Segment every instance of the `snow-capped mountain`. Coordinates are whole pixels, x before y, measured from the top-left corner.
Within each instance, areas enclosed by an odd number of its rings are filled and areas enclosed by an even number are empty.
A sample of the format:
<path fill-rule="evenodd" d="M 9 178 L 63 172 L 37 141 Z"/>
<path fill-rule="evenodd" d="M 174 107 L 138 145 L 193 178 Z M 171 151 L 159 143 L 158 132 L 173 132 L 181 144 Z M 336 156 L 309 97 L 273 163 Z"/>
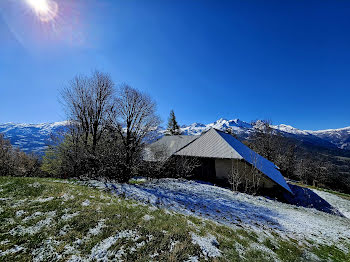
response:
<path fill-rule="evenodd" d="M 229 128 L 231 128 L 234 133 L 241 134 L 245 134 L 250 131 L 253 127 L 252 125 L 246 122 L 242 121 L 238 119 L 228 120 L 221 118 L 220 119 L 212 123 L 206 125 L 199 123 L 194 123 L 188 126 L 185 125 L 181 127 L 182 133 L 186 135 L 196 135 L 200 134 L 204 131 L 211 129 L 209 128 L 213 128 L 221 130 L 225 130 Z"/>
<path fill-rule="evenodd" d="M 3 133 L 5 137 L 9 139 L 13 145 L 17 146 L 26 152 L 31 152 L 39 154 L 43 154 L 46 147 L 52 134 L 56 134 L 67 126 L 69 122 L 65 121 L 63 122 L 59 122 L 47 124 L 13 124 L 15 123 L 0 124 L 0 133 Z M 321 130 L 317 131 L 301 130 L 285 124 L 271 126 L 277 131 L 287 137 L 293 138 L 308 144 L 335 149 L 337 148 L 346 150 L 350 150 L 350 127 L 338 129 Z M 211 128 L 215 128 L 221 130 L 226 130 L 229 128 L 238 136 L 243 139 L 247 138 L 255 128 L 250 123 L 237 119 L 228 120 L 222 118 L 210 124 L 195 123 L 181 126 L 182 133 L 185 135 L 198 135 Z M 158 126 L 154 131 L 152 135 L 152 139 L 161 137 L 165 132 L 165 128 Z M 255 127 L 259 125 L 259 121 L 257 121 Z"/>
<path fill-rule="evenodd" d="M 58 134 L 58 132 L 63 131 L 68 124 L 68 121 L 61 122 L 50 123 L 38 124 L 18 124 L 12 123 L 0 124 L 0 133 L 4 133 L 4 137 L 10 140 L 11 144 L 18 147 L 27 153 L 33 153 L 41 155 L 46 148 L 49 142 L 50 138 L 52 134 Z"/>
<path fill-rule="evenodd" d="M 307 131 L 307 132 L 320 138 L 328 141 L 335 145 L 339 148 L 343 149 L 350 150 L 350 127 L 346 127 L 344 128 L 337 129 L 333 129 L 314 131 Z"/>
<path fill-rule="evenodd" d="M 326 130 L 315 131 L 301 130 L 293 127 L 289 125 L 281 124 L 279 125 L 272 125 L 272 128 L 279 132 L 283 135 L 287 137 L 293 138 L 297 140 L 308 144 L 320 146 L 333 149 L 338 148 L 343 149 L 350 150 L 350 127 L 340 129 Z M 222 118 L 214 122 L 206 125 L 198 123 L 195 123 L 188 126 L 185 125 L 181 127 L 183 134 L 188 135 L 198 135 L 204 131 L 214 128 L 221 130 L 225 130 L 229 128 L 239 137 L 243 139 L 247 138 L 254 130 L 254 128 L 258 128 L 262 123 L 260 120 L 256 121 L 254 125 L 239 119 L 235 119 L 229 120 Z"/>

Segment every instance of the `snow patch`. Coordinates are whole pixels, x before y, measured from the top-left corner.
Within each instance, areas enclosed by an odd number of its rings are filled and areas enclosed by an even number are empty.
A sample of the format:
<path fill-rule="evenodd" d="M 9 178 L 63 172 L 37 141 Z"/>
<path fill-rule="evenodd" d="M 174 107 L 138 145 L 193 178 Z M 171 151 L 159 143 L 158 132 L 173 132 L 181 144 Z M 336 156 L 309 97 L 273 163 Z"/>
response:
<path fill-rule="evenodd" d="M 152 207 L 151 205 L 148 209 L 151 211 L 155 211 L 159 209 L 157 207 L 152 205 Z"/>
<path fill-rule="evenodd" d="M 49 202 L 47 201 L 51 201 L 55 198 L 53 197 L 50 197 L 46 198 L 39 198 L 34 201 L 36 201 L 42 203 Z"/>
<path fill-rule="evenodd" d="M 86 201 L 82 202 L 82 206 L 89 206 L 90 205 L 90 201 L 88 200 L 84 200 Z"/>
<path fill-rule="evenodd" d="M 73 200 L 75 198 L 74 195 L 69 195 L 66 193 L 61 196 L 61 197 L 63 200 L 64 201 Z"/>
<path fill-rule="evenodd" d="M 143 220 L 145 221 L 149 221 L 153 219 L 154 219 L 154 217 L 150 215 L 147 214 L 143 216 Z"/>
<path fill-rule="evenodd" d="M 39 182 L 35 182 L 31 184 L 28 184 L 28 186 L 36 188 L 40 187 L 41 185 Z"/>
<path fill-rule="evenodd" d="M 82 258 L 78 255 L 73 255 L 66 261 L 69 262 L 83 262 L 87 260 Z"/>
<path fill-rule="evenodd" d="M 62 257 L 62 255 L 57 253 L 55 247 L 59 245 L 61 243 L 58 241 L 51 239 L 53 238 L 48 238 L 50 239 L 45 240 L 40 248 L 33 250 L 32 254 L 33 256 L 33 262 L 50 261 L 57 261 L 61 259 Z"/>
<path fill-rule="evenodd" d="M 16 217 L 20 217 L 26 213 L 24 210 L 18 210 L 20 211 L 16 211 Z"/>
<path fill-rule="evenodd" d="M 37 233 L 43 228 L 50 225 L 52 222 L 52 218 L 46 218 L 46 219 L 39 221 L 35 226 L 27 227 L 19 226 L 14 229 L 13 228 L 10 232 L 11 235 L 23 235 L 28 234 L 32 235 Z"/>
<path fill-rule="evenodd" d="M 177 244 L 181 242 L 177 241 L 173 241 L 170 243 L 170 247 L 169 251 L 172 252 Z"/>
<path fill-rule="evenodd" d="M 59 235 L 63 236 L 66 235 L 71 228 L 69 225 L 66 225 L 62 228 L 61 229 L 59 233 Z"/>
<path fill-rule="evenodd" d="M 92 235 L 97 235 L 101 232 L 102 228 L 106 227 L 105 222 L 104 224 L 105 220 L 103 219 L 99 221 L 96 227 L 89 230 L 89 234 Z"/>
<path fill-rule="evenodd" d="M 10 206 L 13 208 L 17 208 L 25 204 L 28 200 L 26 199 L 22 199 L 17 201 Z"/>
<path fill-rule="evenodd" d="M 188 260 L 184 261 L 187 262 L 199 262 L 199 260 L 198 256 L 189 256 Z"/>
<path fill-rule="evenodd" d="M 110 256 L 115 255 L 117 255 L 107 249 L 111 247 L 120 239 L 134 239 L 134 241 L 138 239 L 137 232 L 132 230 L 126 230 L 118 233 L 117 235 L 109 237 L 105 239 L 91 249 L 90 259 L 94 260 L 103 261 L 107 261 Z M 117 254 L 119 256 L 122 254 Z"/>
<path fill-rule="evenodd" d="M 24 250 L 26 249 L 20 246 L 16 245 L 13 248 L 5 250 L 6 251 L 1 251 L 0 249 L 0 257 L 5 256 L 12 254 L 18 253 L 19 252 L 23 250 Z"/>
<path fill-rule="evenodd" d="M 27 222 L 35 218 L 43 215 L 43 213 L 39 211 L 36 212 L 31 215 L 26 217 L 21 221 L 26 222 Z"/>
<path fill-rule="evenodd" d="M 202 251 L 202 252 L 205 256 L 206 257 L 212 257 L 210 258 L 216 257 L 220 257 L 221 255 L 221 251 L 217 248 L 219 245 L 218 240 L 217 242 L 216 237 L 210 234 L 209 234 L 205 237 L 203 237 L 199 236 L 192 232 L 191 234 L 192 238 L 192 243 L 199 245 Z"/>
<path fill-rule="evenodd" d="M 250 246 L 251 249 L 262 251 L 264 254 L 268 254 L 275 259 L 276 262 L 277 259 L 276 254 L 270 249 L 263 245 L 262 245 L 255 243 L 251 243 Z"/>
<path fill-rule="evenodd" d="M 111 197 L 103 195 L 104 194 L 100 194 L 100 199 L 105 200 L 110 200 L 111 198 Z"/>
<path fill-rule="evenodd" d="M 46 213 L 47 217 L 43 220 L 41 220 L 36 224 L 34 226 L 26 227 L 20 225 L 10 231 L 10 234 L 14 236 L 17 235 L 23 235 L 28 234 L 32 235 L 37 233 L 43 229 L 43 228 L 48 226 L 52 224 L 53 220 L 52 218 L 54 217 L 56 213 L 55 211 L 53 211 Z M 40 212 L 35 212 L 38 213 L 42 213 Z"/>
<path fill-rule="evenodd" d="M 16 220 L 15 222 L 14 218 L 5 218 L 5 222 L 7 222 L 7 224 L 12 225 L 16 224 Z"/>
<path fill-rule="evenodd" d="M 11 242 L 8 240 L 4 240 L 0 242 L 0 245 L 5 245 Z"/>
<path fill-rule="evenodd" d="M 76 212 L 71 214 L 66 214 L 62 215 L 61 219 L 65 221 L 67 221 L 73 218 L 74 217 L 79 215 L 79 211 Z"/>

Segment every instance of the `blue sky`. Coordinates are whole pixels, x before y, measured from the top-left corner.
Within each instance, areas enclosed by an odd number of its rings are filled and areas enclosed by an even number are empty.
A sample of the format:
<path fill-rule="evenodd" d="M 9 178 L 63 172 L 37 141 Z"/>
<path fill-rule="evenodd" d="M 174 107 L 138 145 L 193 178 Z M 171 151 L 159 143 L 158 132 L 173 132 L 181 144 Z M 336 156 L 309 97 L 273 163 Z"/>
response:
<path fill-rule="evenodd" d="M 270 118 L 274 124 L 286 123 L 302 129 L 323 129 L 350 126 L 350 1 L 222 1 L 181 0 L 177 1 L 89 0 L 54 0 L 58 5 L 57 17 L 49 22 L 41 22 L 29 8 L 25 0 L 0 0 L 0 122 L 25 122 L 38 123 L 64 120 L 64 113 L 58 101 L 58 90 L 78 73 L 88 74 L 95 69 L 110 73 L 116 84 L 126 83 L 151 95 L 157 101 L 159 114 L 165 122 L 172 108 L 181 125 L 196 122 L 209 123 L 221 118 L 239 118 L 246 121 Z"/>

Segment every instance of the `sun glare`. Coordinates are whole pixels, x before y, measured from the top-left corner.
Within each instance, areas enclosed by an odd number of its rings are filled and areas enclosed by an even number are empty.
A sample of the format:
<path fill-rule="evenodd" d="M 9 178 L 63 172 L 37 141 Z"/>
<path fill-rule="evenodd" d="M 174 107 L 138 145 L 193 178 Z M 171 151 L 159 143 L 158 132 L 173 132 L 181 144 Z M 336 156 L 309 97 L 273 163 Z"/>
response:
<path fill-rule="evenodd" d="M 56 2 L 52 0 L 25 0 L 30 7 L 38 17 L 41 21 L 47 22 L 53 19 L 54 19 L 57 14 L 58 8 L 58 6 Z"/>
<path fill-rule="evenodd" d="M 46 13 L 50 11 L 50 9 L 47 0 L 26 0 L 29 5 L 37 12 L 42 13 Z"/>

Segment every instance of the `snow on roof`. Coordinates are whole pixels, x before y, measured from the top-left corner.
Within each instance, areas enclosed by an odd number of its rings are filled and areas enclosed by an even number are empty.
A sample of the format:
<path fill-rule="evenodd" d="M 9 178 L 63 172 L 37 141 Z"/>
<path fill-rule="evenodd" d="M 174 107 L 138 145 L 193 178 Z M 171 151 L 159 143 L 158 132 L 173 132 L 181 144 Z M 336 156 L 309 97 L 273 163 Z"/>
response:
<path fill-rule="evenodd" d="M 255 167 L 272 180 L 287 190 L 292 193 L 284 178 L 275 164 L 269 161 L 252 150 L 231 135 L 215 129 L 210 129 L 209 131 L 203 134 L 197 139 L 196 139 L 175 153 L 175 155 L 191 156 L 212 158 L 233 159 L 243 159 Z"/>

